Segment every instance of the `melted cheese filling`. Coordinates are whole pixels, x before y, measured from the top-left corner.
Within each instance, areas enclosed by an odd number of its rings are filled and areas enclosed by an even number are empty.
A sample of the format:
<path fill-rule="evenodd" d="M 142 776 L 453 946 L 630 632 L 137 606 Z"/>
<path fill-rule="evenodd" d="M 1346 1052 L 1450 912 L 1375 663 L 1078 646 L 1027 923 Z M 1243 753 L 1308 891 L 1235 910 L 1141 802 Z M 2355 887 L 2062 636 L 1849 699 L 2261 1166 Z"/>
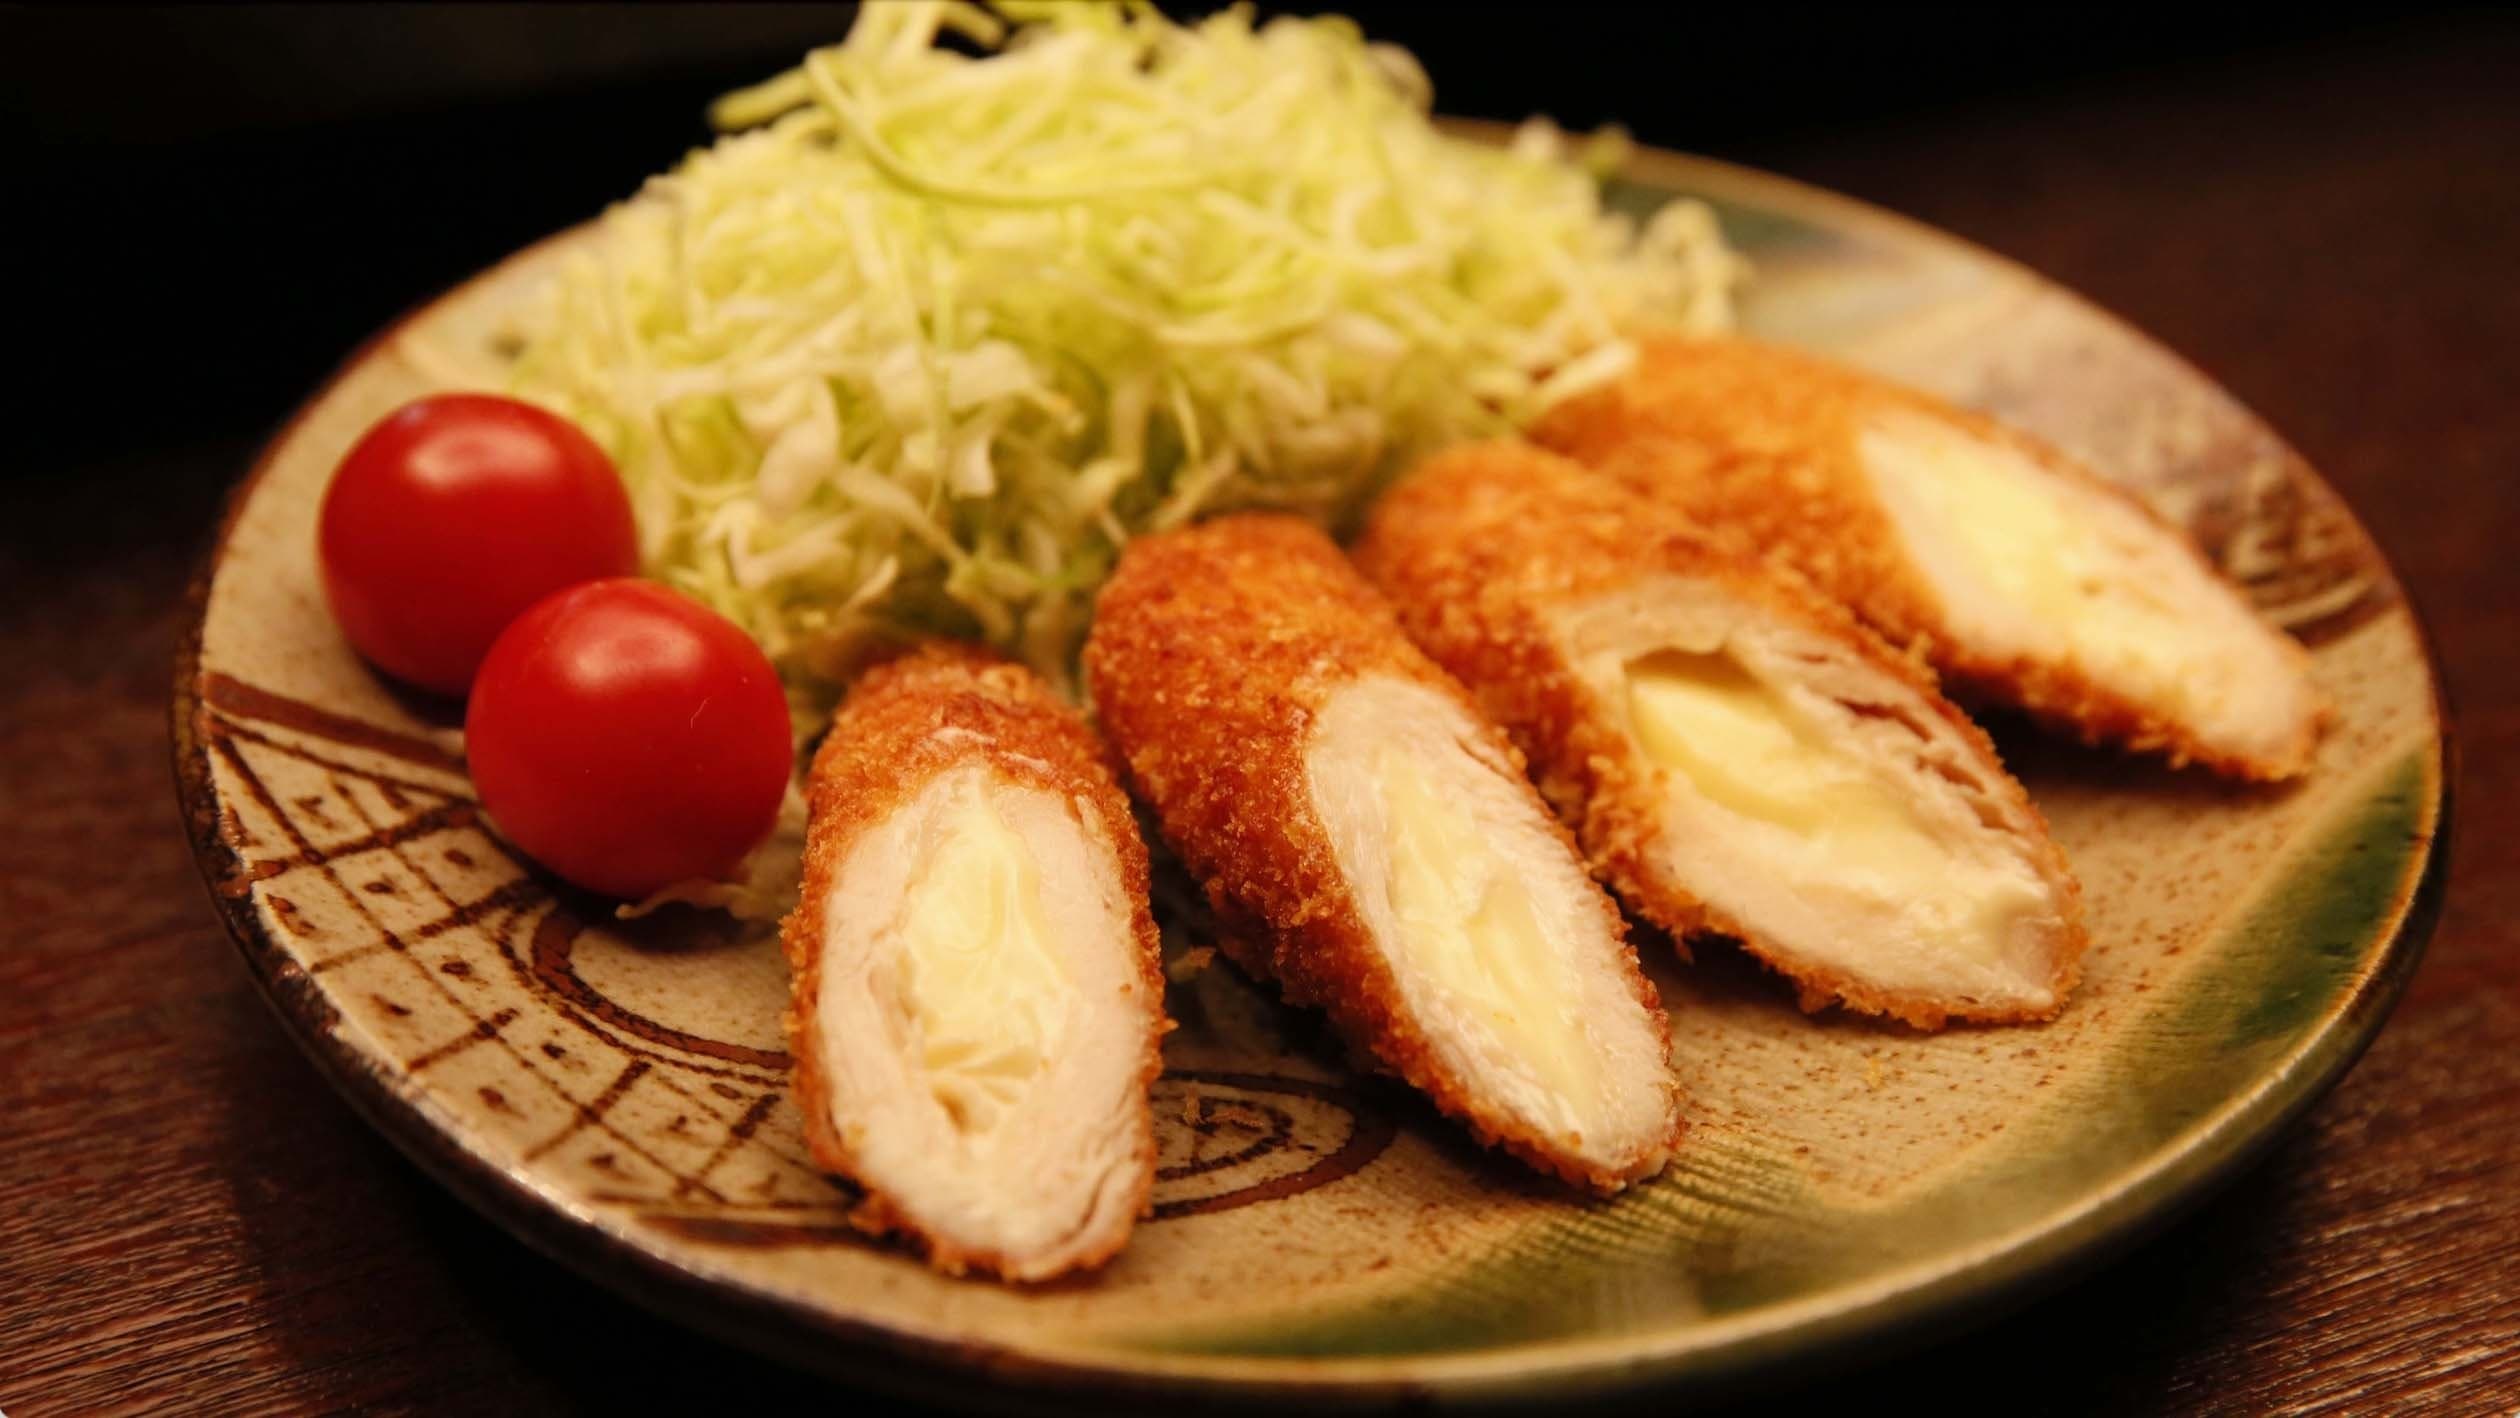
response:
<path fill-rule="evenodd" d="M 1599 1063 L 1577 1020 L 1562 1006 L 1582 996 L 1568 963 L 1551 945 L 1529 891 L 1506 863 L 1499 861 L 1462 801 L 1438 792 L 1418 754 L 1400 743 L 1385 743 L 1372 761 L 1386 826 L 1389 900 L 1413 961 L 1457 1004 L 1477 1017 L 1556 1094 L 1576 1102 L 1575 1116 L 1589 1116 L 1602 1092 Z"/>
<path fill-rule="evenodd" d="M 1943 544 L 1967 560 L 1976 580 L 2026 621 L 2020 631 L 2031 643 L 2060 648 L 2097 678 L 2124 681 L 2177 703 L 2196 703 L 2199 693 L 2218 697 L 2231 669 L 2195 631 L 2178 603 L 2193 577 L 2168 580 L 2147 570 L 2153 559 L 2116 542 L 2133 513 L 2092 498 L 2071 497 L 2026 453 L 1930 418 L 1903 412 L 1876 416 L 1861 433 L 1860 455 L 1874 477 L 1896 485 L 1898 499 L 1933 523 Z"/>
<path fill-rule="evenodd" d="M 1647 759 L 1698 797 L 1729 814 L 1772 826 L 1795 844 L 1792 879 L 1896 902 L 1945 945 L 1981 961 L 2000 958 L 2020 917 L 2043 910 L 2044 892 L 2026 867 L 1954 850 L 1919 819 L 1910 799 L 1831 745 L 1812 724 L 1728 654 L 1669 650 L 1647 656 L 1627 666 L 1627 704 L 1632 730 Z"/>
<path fill-rule="evenodd" d="M 1008 827 L 983 791 L 958 794 L 904 895 L 899 927 L 901 996 L 906 1017 L 918 1035 L 914 1051 L 933 1096 L 959 1130 L 989 1130 L 1045 1071 L 1063 1041 L 1074 990 L 1058 960 L 1043 903 L 1039 869 L 1022 837 Z"/>

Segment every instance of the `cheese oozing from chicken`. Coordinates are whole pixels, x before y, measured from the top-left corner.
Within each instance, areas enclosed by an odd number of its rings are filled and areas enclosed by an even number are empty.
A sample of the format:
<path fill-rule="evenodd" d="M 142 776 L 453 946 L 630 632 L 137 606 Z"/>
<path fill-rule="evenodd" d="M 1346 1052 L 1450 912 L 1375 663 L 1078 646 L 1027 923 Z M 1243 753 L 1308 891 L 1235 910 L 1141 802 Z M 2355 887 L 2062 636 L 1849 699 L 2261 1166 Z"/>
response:
<path fill-rule="evenodd" d="M 1894 522 L 1943 600 L 1953 631 L 1995 652 L 2076 664 L 2087 677 L 2153 704 L 2185 723 L 2207 744 L 2247 752 L 2288 740 L 2314 708 L 2302 678 L 2241 600 L 2208 572 L 2175 536 L 2120 500 L 2060 476 L 2008 443 L 1903 408 L 1873 413 L 1858 436 L 1860 458 Z"/>
<path fill-rule="evenodd" d="M 1051 929 L 1043 904 L 1039 867 L 1024 841 L 1009 828 L 986 793 L 970 793 L 953 802 L 904 900 L 900 926 L 902 991 L 910 1020 L 917 1031 L 929 1089 L 958 1128 L 986 1130 L 1015 1102 L 1062 1046 L 1073 989 L 1051 945 Z"/>
<path fill-rule="evenodd" d="M 1562 1148 L 1615 1168 L 1660 1145 L 1670 1125 L 1661 1076 L 1668 1063 L 1656 1022 L 1634 994 L 1624 939 L 1602 896 L 1530 787 L 1506 763 L 1478 750 L 1484 727 L 1457 702 L 1422 685 L 1394 678 L 1368 678 L 1338 690 L 1315 720 L 1305 759 L 1311 795 L 1360 917 L 1393 979 L 1401 1009 L 1453 1077 Z"/>
<path fill-rule="evenodd" d="M 991 1268 L 1020 1277 L 1065 1269 L 1075 1248 L 1093 1246 L 1135 1192 L 1134 1158 L 1141 1143 L 1148 1020 L 1126 898 L 1111 847 L 1065 797 L 974 763 L 938 775 L 854 840 L 827 887 L 817 1017 L 829 1116 L 859 1178 L 937 1243 L 966 1254 L 1001 1257 Z"/>
<path fill-rule="evenodd" d="M 1471 1011 L 1536 1069 L 1546 1084 L 1570 1099 L 1593 1100 L 1600 1092 L 1599 1067 L 1573 1022 L 1533 1003 L 1571 996 L 1568 965 L 1551 946 L 1530 896 L 1518 875 L 1492 852 L 1463 801 L 1439 794 L 1418 751 L 1397 744 L 1385 746 L 1376 759 L 1376 778 L 1388 834 L 1386 886 L 1394 915 L 1417 960 L 1449 996 Z"/>
<path fill-rule="evenodd" d="M 1944 949 L 1991 966 L 2005 958 L 2020 926 L 2050 911 L 2047 888 L 2025 864 L 2008 857 L 1962 850 L 1920 817 L 1915 797 L 1884 780 L 1878 769 L 1839 750 L 1816 722 L 1727 653 L 1664 650 L 1633 660 L 1626 669 L 1626 706 L 1632 731 L 1647 760 L 1665 773 L 1672 790 L 1692 794 L 1731 818 L 1764 826 L 1764 851 L 1780 886 L 1872 898 Z"/>

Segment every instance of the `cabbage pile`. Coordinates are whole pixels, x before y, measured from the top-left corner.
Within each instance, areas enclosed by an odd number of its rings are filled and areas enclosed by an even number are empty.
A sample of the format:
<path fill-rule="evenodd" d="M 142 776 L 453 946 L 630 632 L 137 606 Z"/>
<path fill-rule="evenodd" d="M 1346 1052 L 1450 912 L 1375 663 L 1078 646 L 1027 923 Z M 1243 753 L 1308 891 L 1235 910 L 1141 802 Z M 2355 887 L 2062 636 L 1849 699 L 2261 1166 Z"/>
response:
<path fill-rule="evenodd" d="M 1230 508 L 1283 508 L 1338 525 L 1412 456 L 1447 441 L 1504 430 L 1627 367 L 1625 331 L 1648 323 L 1721 329 L 1740 268 L 1701 206 L 1674 203 L 1641 224 L 1604 209 L 1596 176 L 1619 157 L 1615 138 L 1576 152 L 1538 122 L 1499 148 L 1438 130 L 1422 70 L 1341 19 L 1253 21 L 1240 10 L 1181 25 L 1142 5 L 868 4 L 843 42 L 712 109 L 724 137 L 607 214 L 598 237 L 568 260 L 527 328 L 515 389 L 574 417 L 616 456 L 636 505 L 648 570 L 738 620 L 771 652 L 809 729 L 868 650 L 908 634 L 985 638 L 1066 684 L 1096 591 L 1125 538 Z"/>

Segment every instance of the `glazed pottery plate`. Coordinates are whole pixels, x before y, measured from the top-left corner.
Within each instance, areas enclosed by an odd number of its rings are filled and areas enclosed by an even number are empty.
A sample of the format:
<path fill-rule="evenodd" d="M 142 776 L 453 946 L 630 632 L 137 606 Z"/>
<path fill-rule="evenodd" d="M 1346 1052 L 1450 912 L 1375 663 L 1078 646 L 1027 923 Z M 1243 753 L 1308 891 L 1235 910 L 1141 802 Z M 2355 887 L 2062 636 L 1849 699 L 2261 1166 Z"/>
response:
<path fill-rule="evenodd" d="M 1718 944 L 1682 968 L 1657 939 L 1641 942 L 1668 1005 L 1690 1132 L 1666 1174 L 1609 1202 L 1573 1197 L 1476 1148 L 1403 1090 L 1347 1071 L 1313 1026 L 1219 965 L 1172 987 L 1154 1207 L 1117 1263 L 1091 1279 L 1026 1289 L 944 1277 L 846 1224 L 852 1196 L 809 1163 L 779 1027 L 787 980 L 776 944 L 695 912 L 622 923 L 528 869 L 476 813 L 456 735 L 361 666 L 327 617 L 313 555 L 318 496 L 344 449 L 382 413 L 465 372 L 493 384 L 520 310 L 583 232 L 538 245 L 428 306 L 366 348 L 282 430 L 237 494 L 204 579 L 175 702 L 179 783 L 204 870 L 254 972 L 311 1054 L 377 1126 L 472 1203 L 543 1250 L 644 1302 L 746 1343 L 861 1381 L 1041 1405 L 1230 1398 L 1361 1403 L 1538 1399 L 1736 1380 L 1982 1308 L 2144 1228 L 2240 1162 L 2338 1076 L 2377 1027 L 2415 961 L 2440 878 L 2446 740 L 2421 634 L 2395 582 L 2348 511 L 2284 443 L 2195 371 L 2079 299 L 1957 240 L 1791 182 L 1691 158 L 1643 154 L 1612 196 L 1637 211 L 1682 194 L 1708 201 L 1757 270 L 1742 311 L 1752 333 L 1825 351 L 2039 432 L 2127 484 L 2193 532 L 2268 613 L 2305 641 L 2338 715 L 2306 782 L 2267 790 L 2076 749 L 1998 725 L 2000 741 L 2086 883 L 2092 941 L 2081 991 L 2053 1025 L 1933 1033 L 1795 1010 L 1791 990 Z"/>

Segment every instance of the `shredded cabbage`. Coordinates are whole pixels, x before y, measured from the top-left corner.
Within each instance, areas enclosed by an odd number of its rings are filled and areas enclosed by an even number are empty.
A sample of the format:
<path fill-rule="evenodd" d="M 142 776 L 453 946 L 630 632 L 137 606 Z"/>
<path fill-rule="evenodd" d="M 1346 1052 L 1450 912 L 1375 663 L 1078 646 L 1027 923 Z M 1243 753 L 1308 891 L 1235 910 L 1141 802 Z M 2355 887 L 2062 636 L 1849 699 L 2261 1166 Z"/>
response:
<path fill-rule="evenodd" d="M 1502 430 L 1627 367 L 1623 330 L 1648 322 L 1721 329 L 1740 268 L 1702 206 L 1670 204 L 1641 225 L 1603 208 L 1595 174 L 1617 159 L 1615 137 L 1573 157 L 1555 130 L 1535 121 L 1502 149 L 1443 133 L 1430 120 L 1428 79 L 1403 50 L 1368 43 L 1346 19 L 1253 21 L 1235 9 L 1185 27 L 1144 6 L 868 4 L 842 42 L 713 108 L 724 137 L 607 214 L 599 240 L 568 260 L 527 329 L 515 388 L 573 416 L 615 454 L 635 502 L 647 568 L 743 624 L 779 663 L 808 732 L 869 649 L 928 632 L 987 639 L 1066 684 L 1096 590 L 1126 537 L 1234 507 L 1290 509 L 1337 525 L 1410 456 L 1457 438 Z"/>

